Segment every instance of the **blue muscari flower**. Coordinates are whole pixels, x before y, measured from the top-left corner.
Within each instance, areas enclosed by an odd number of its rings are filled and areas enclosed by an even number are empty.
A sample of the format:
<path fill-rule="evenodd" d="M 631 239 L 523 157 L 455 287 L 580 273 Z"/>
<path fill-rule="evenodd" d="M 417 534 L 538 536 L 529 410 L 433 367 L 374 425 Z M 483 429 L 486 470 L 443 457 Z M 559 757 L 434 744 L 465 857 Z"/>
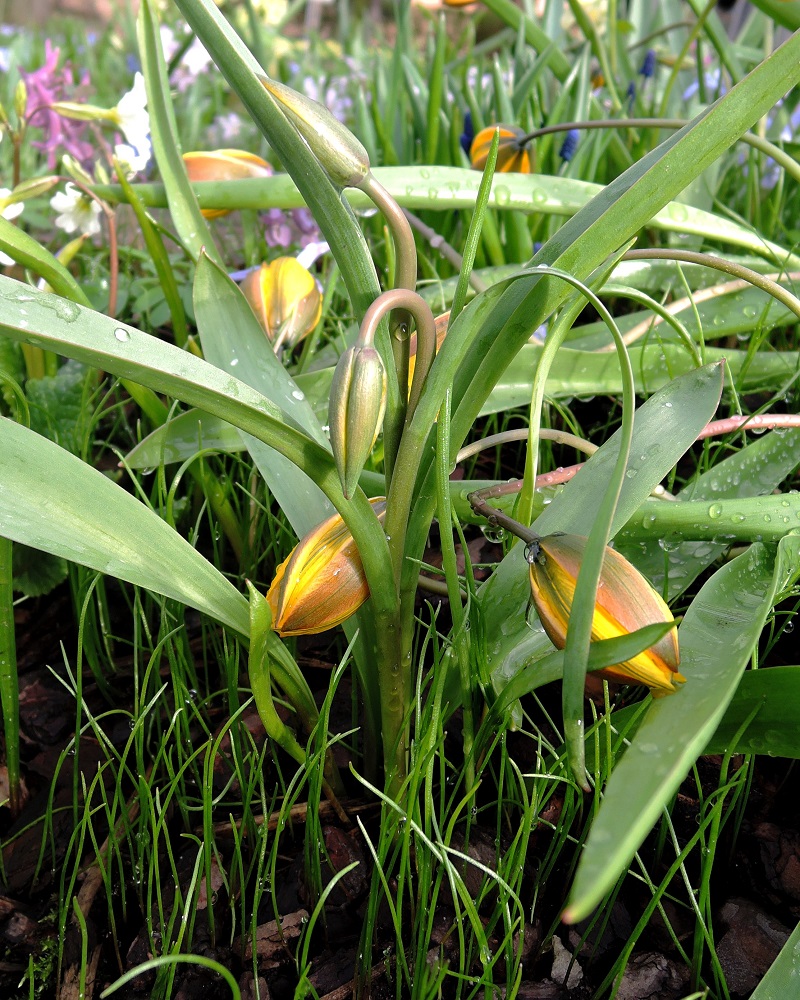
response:
<path fill-rule="evenodd" d="M 470 150 L 474 136 L 474 130 L 471 113 L 467 112 L 464 117 L 463 130 L 460 136 L 460 144 L 466 155 L 470 156 Z"/>
<path fill-rule="evenodd" d="M 571 160 L 577 148 L 580 136 L 579 129 L 570 129 L 567 132 L 559 153 L 561 159 L 567 162 Z"/>
<path fill-rule="evenodd" d="M 646 79 L 653 77 L 656 66 L 656 52 L 652 49 L 648 49 L 645 55 L 639 74 Z"/>
<path fill-rule="evenodd" d="M 629 106 L 631 106 L 634 104 L 636 97 L 636 86 L 634 81 L 630 81 L 627 88 L 626 96 Z"/>
<path fill-rule="evenodd" d="M 134 73 L 141 71 L 141 64 L 137 56 L 129 53 L 126 57 L 126 65 L 129 72 Z"/>

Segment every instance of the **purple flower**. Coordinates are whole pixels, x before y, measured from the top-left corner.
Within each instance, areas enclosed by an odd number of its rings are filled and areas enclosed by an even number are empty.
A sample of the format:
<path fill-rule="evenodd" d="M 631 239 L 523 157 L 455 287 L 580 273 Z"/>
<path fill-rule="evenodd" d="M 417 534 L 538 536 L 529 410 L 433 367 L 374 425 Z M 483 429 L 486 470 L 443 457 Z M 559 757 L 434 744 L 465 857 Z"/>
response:
<path fill-rule="evenodd" d="M 460 144 L 465 153 L 469 156 L 472 143 L 474 136 L 474 129 L 471 112 L 467 112 L 464 117 L 463 124 L 463 130 L 459 138 Z"/>
<path fill-rule="evenodd" d="M 313 217 L 307 208 L 299 208 L 286 212 L 278 208 L 272 208 L 262 216 L 265 226 L 265 240 L 268 246 L 286 248 L 293 246 L 303 248 L 319 240 L 320 236 L 320 231 Z"/>
<path fill-rule="evenodd" d="M 56 101 L 81 99 L 79 91 L 85 91 L 89 85 L 89 75 L 85 72 L 76 86 L 72 69 L 68 61 L 61 70 L 57 69 L 60 53 L 47 38 L 45 42 L 45 63 L 39 69 L 29 72 L 21 72 L 27 91 L 27 115 L 29 124 L 42 130 L 43 139 L 32 142 L 34 146 L 47 154 L 47 169 L 53 171 L 58 163 L 59 151 L 67 152 L 82 165 L 89 166 L 94 153 L 94 147 L 83 139 L 87 129 L 88 122 L 65 118 L 53 111 L 51 105 Z"/>
<path fill-rule="evenodd" d="M 645 55 L 639 74 L 646 79 L 653 77 L 656 66 L 656 52 L 652 49 L 648 49 Z"/>
<path fill-rule="evenodd" d="M 580 134 L 579 129 L 571 129 L 567 131 L 566 136 L 562 144 L 559 154 L 563 161 L 568 162 L 573 158 L 579 142 Z"/>

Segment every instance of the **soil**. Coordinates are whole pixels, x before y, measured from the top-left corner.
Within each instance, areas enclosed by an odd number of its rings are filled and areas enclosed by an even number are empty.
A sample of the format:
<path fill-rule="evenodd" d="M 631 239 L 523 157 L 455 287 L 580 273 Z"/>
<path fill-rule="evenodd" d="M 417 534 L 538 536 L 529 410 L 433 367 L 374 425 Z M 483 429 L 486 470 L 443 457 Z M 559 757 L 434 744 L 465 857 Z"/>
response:
<path fill-rule="evenodd" d="M 22 812 L 13 820 L 6 807 L 0 813 L 4 876 L 0 888 L 0 998 L 28 997 L 28 985 L 18 987 L 32 960 L 41 967 L 56 952 L 58 902 L 63 861 L 74 848 L 73 777 L 76 772 L 91 781 L 102 757 L 93 734 L 84 734 L 76 753 L 53 782 L 59 759 L 75 732 L 75 700 L 56 675 L 64 673 L 61 642 L 69 659 L 76 642 L 70 593 L 65 585 L 46 597 L 24 602 L 17 610 L 22 752 L 26 796 Z M 800 917 L 800 820 L 793 763 L 764 757 L 756 759 L 751 790 L 740 826 L 726 825 L 717 854 L 713 890 L 716 949 L 733 998 L 749 997 Z M 200 894 L 192 939 L 185 950 L 211 957 L 235 974 L 244 998 L 255 997 L 254 975 L 258 974 L 261 997 L 290 998 L 297 984 L 296 946 L 315 903 L 304 879 L 303 803 L 293 811 L 294 836 L 284 833 L 275 899 L 281 925 L 268 895 L 258 915 L 255 942 L 231 922 L 232 908 L 215 862 L 210 885 Z M 393 940 L 381 919 L 370 969 L 355 968 L 370 883 L 371 857 L 355 823 L 356 816 L 374 836 L 379 814 L 377 802 L 354 797 L 342 801 L 348 816 L 341 819 L 325 800 L 319 807 L 327 857 L 323 882 L 356 860 L 359 866 L 342 878 L 325 903 L 325 926 L 311 940 L 309 981 L 320 998 L 351 997 L 354 976 L 360 972 L 371 997 L 395 996 Z M 560 926 L 551 941 L 545 934 L 561 908 L 569 872 L 554 872 L 545 887 L 536 887 L 533 855 L 523 890 L 523 904 L 537 915 L 524 931 L 524 975 L 519 995 L 524 998 L 592 997 L 619 955 L 650 897 L 637 880 L 627 879 L 605 919 L 582 941 L 585 928 Z M 122 908 L 120 886 L 114 885 L 116 926 L 113 933 L 93 848 L 87 842 L 82 876 L 73 890 L 85 915 L 90 974 L 84 995 L 91 1000 L 124 972 L 151 958 L 133 872 L 125 872 L 127 908 Z M 677 1000 L 691 992 L 691 974 L 658 913 L 638 940 L 617 996 L 629 1000 Z M 55 1000 L 77 1000 L 80 995 L 81 936 L 74 918 L 67 926 L 62 966 L 38 995 Z M 230 997 L 230 987 L 201 967 L 178 964 L 172 996 L 182 999 Z M 686 781 L 675 803 L 674 820 L 680 839 L 697 829 L 700 811 L 697 781 Z M 321 694 L 327 685 L 330 650 L 310 640 L 301 649 L 305 666 Z M 665 899 L 664 910 L 683 949 L 691 956 L 695 922 L 689 910 Z M 444 896 L 437 910 L 433 945 L 452 960 L 454 909 Z M 174 844 L 187 844 L 177 863 L 185 889 L 192 879 L 196 848 L 176 811 Z M 493 863 L 495 830 L 473 825 L 467 849 L 491 867 Z M 352 723 L 351 691 L 345 678 L 334 705 L 333 731 L 349 729 Z M 117 991 L 120 1000 L 151 997 L 155 978 L 147 972 Z M 697 771 L 706 795 L 715 789 L 721 760 L 703 757 Z M 94 714 L 110 707 L 87 670 L 82 695 Z M 511 733 L 508 747 L 523 770 L 530 764 L 531 742 Z M 122 747 L 130 732 L 114 713 L 105 734 L 114 745 Z M 42 857 L 42 816 L 53 795 L 53 835 Z M 654 841 L 642 849 L 654 877 L 664 869 Z M 265 738 L 259 719 L 253 711 L 243 718 L 257 743 Z M 534 854 L 544 850 L 550 830 L 543 826 L 531 840 Z M 489 558 L 488 542 L 476 541 L 472 559 Z M 113 687 L 118 708 L 133 708 L 121 696 L 124 684 Z M 210 713 L 209 724 L 216 729 L 224 722 L 221 708 Z M 224 785 L 225 744 L 217 778 Z M 205 911 L 213 910 L 215 934 L 211 933 Z M 231 830 L 229 817 L 220 815 L 221 829 Z M 451 727 L 455 754 L 458 750 L 457 725 Z M 224 866 L 227 840 L 220 834 Z M 187 616 L 187 627 L 198 631 L 197 623 Z M 131 664 L 119 663 L 123 679 Z M 554 819 L 560 801 L 551 804 Z"/>

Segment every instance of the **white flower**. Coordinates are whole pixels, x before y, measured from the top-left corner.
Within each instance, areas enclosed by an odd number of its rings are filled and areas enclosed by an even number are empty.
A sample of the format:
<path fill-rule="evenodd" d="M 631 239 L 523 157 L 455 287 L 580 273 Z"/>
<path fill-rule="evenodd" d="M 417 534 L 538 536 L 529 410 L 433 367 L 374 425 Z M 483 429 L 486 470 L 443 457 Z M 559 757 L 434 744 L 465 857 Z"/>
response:
<path fill-rule="evenodd" d="M 73 183 L 66 183 L 66 192 L 58 192 L 50 200 L 51 208 L 60 213 L 55 220 L 55 225 L 68 233 L 79 232 L 89 236 L 99 233 L 101 229 L 99 218 L 101 211 L 99 204 L 85 195 Z"/>
<path fill-rule="evenodd" d="M 114 156 L 126 170 L 127 179 L 131 179 L 136 174 L 145 169 L 150 160 L 152 151 L 149 141 L 144 148 L 136 148 L 127 144 L 117 144 L 114 148 Z"/>
<path fill-rule="evenodd" d="M 10 188 L 0 188 L 0 206 L 4 207 L 0 211 L 0 217 L 8 221 L 12 221 L 20 215 L 23 210 L 24 206 L 22 202 L 11 203 L 3 206 L 4 200 L 12 194 Z M 6 254 L 0 251 L 0 265 L 5 266 L 10 266 L 16 262 Z"/>
<path fill-rule="evenodd" d="M 5 200 L 12 195 L 11 189 L 7 188 L 0 188 L 0 206 L 3 206 L 0 212 L 0 217 L 9 221 L 16 219 L 22 212 L 25 205 L 21 202 L 15 202 L 4 206 Z"/>
<path fill-rule="evenodd" d="M 146 109 L 147 99 L 143 74 L 136 72 L 132 89 L 122 96 L 114 111 L 114 120 L 120 127 L 128 144 L 137 150 L 141 150 L 149 146 L 150 125 L 148 113 Z"/>

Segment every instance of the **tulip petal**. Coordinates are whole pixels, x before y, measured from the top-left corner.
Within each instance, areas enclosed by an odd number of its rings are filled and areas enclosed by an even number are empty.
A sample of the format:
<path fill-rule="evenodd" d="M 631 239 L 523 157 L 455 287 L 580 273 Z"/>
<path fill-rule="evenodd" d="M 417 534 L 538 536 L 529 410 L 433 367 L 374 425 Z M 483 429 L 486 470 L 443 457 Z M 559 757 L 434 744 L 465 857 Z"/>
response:
<path fill-rule="evenodd" d="M 671 620 L 672 616 L 666 604 L 634 566 L 615 550 L 607 547 L 599 582 L 591 635 L 592 641 L 613 638 L 657 622 Z M 576 582 L 587 540 L 583 535 L 555 534 L 539 540 L 530 559 L 530 578 L 533 601 L 545 632 L 557 648 L 564 649 Z M 676 684 L 685 680 L 677 670 L 679 659 L 677 629 L 672 629 L 648 650 L 629 660 L 600 672 L 604 676 L 620 681 L 646 684 L 652 688 L 654 695 L 673 693 Z"/>
<path fill-rule="evenodd" d="M 369 598 L 369 590 L 360 557 L 354 540 L 340 515 L 336 514 L 319 525 L 302 539 L 278 568 L 266 597 L 272 612 L 274 629 L 282 636 L 294 636 L 324 632 L 345 621 Z M 385 514 L 385 498 L 379 497 L 369 500 L 377 517 L 382 521 Z"/>

